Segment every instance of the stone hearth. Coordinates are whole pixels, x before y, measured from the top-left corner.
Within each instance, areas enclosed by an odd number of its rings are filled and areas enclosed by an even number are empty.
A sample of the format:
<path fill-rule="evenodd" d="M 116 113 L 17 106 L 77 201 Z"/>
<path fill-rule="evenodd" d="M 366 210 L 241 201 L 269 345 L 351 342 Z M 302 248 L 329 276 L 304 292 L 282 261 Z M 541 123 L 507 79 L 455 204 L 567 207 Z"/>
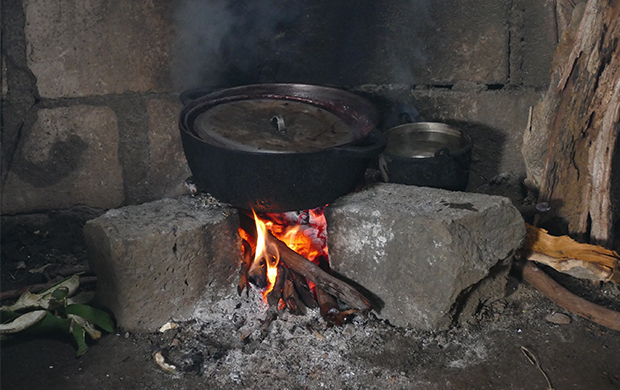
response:
<path fill-rule="evenodd" d="M 330 256 L 333 269 L 360 287 L 376 304 L 376 315 L 396 325 L 428 330 L 444 329 L 461 316 L 472 312 L 481 303 L 501 298 L 511 257 L 524 237 L 524 226 L 520 215 L 508 199 L 502 197 L 391 184 L 377 184 L 338 200 L 327 208 Z M 240 261 L 240 241 L 237 234 L 238 218 L 236 210 L 211 202 L 207 198 L 186 196 L 112 210 L 86 224 L 85 230 L 91 266 L 98 276 L 98 295 L 101 302 L 115 313 L 120 327 L 129 330 L 155 330 L 168 320 L 189 320 L 197 306 L 212 303 L 236 293 L 238 265 Z"/>

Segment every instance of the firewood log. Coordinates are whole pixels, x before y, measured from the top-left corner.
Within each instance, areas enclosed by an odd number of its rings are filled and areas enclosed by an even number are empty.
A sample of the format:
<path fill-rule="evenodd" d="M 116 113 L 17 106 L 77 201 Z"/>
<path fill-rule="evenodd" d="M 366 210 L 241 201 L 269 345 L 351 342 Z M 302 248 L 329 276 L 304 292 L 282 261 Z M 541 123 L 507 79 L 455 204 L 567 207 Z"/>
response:
<path fill-rule="evenodd" d="M 298 254 L 270 233 L 265 237 L 279 252 L 281 262 L 291 269 L 310 280 L 318 287 L 333 295 L 354 309 L 364 311 L 368 311 L 372 308 L 369 300 L 347 283 L 331 275 L 320 269 L 317 265 Z"/>
<path fill-rule="evenodd" d="M 248 283 L 247 274 L 251 265 L 251 262 L 254 256 L 251 245 L 246 241 L 242 239 L 243 256 L 239 272 L 239 283 L 237 287 L 237 291 L 240 297 L 242 292 L 247 286 Z"/>
<path fill-rule="evenodd" d="M 293 282 L 295 290 L 299 298 L 307 308 L 317 308 L 317 302 L 304 277 L 303 277 L 294 271 L 289 268 L 289 276 Z"/>
<path fill-rule="evenodd" d="M 552 279 L 543 271 L 530 262 L 526 262 L 523 272 L 523 279 L 549 298 L 558 305 L 570 312 L 590 320 L 601 325 L 615 330 L 620 331 L 620 313 L 600 306 L 592 303 L 571 293 Z"/>
<path fill-rule="evenodd" d="M 285 282 L 282 294 L 282 298 L 285 304 L 287 309 L 293 314 L 302 315 L 306 313 L 305 307 L 303 303 L 299 298 L 295 290 L 294 284 L 289 273 L 289 274 Z"/>
<path fill-rule="evenodd" d="M 550 236 L 546 230 L 526 224 L 527 231 L 525 240 L 522 249 L 525 253 L 525 257 L 529 260 L 545 264 L 559 271 L 577 277 L 616 283 L 620 283 L 620 256 L 617 252 L 599 246 L 576 242 L 567 236 Z"/>

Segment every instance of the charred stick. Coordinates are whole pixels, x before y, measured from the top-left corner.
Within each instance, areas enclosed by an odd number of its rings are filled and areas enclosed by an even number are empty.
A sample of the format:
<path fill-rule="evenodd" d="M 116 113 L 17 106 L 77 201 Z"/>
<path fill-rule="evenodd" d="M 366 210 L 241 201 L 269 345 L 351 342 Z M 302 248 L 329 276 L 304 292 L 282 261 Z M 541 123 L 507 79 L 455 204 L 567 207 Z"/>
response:
<path fill-rule="evenodd" d="M 352 310 L 341 311 L 335 298 L 319 287 L 315 287 L 321 315 L 327 323 L 338 326 L 342 326 L 348 319 L 349 315 L 353 314 L 356 310 L 352 309 Z M 318 259 L 320 269 L 321 268 L 327 273 L 331 273 L 331 270 L 327 261 L 323 256 Z"/>
<path fill-rule="evenodd" d="M 240 296 L 243 290 L 247 285 L 248 281 L 247 275 L 250 268 L 253 255 L 252 247 L 246 240 L 242 240 L 243 257 L 239 272 L 240 278 L 237 290 L 238 293 Z"/>
<path fill-rule="evenodd" d="M 277 318 L 278 312 L 277 308 L 275 307 L 270 307 L 267 311 L 267 315 L 264 321 L 261 326 L 261 330 L 260 339 L 261 341 L 265 339 L 268 334 L 268 331 L 269 327 L 273 321 Z"/>
<path fill-rule="evenodd" d="M 321 316 L 326 320 L 328 320 L 328 313 L 331 311 L 338 310 L 338 305 L 336 299 L 331 295 L 326 292 L 321 288 L 317 286 L 315 289 L 316 294 Z"/>
<path fill-rule="evenodd" d="M 289 268 L 289 276 L 293 283 L 298 296 L 305 306 L 309 308 L 313 308 L 317 307 L 317 302 L 308 285 L 304 277 L 303 277 L 296 272 Z"/>
<path fill-rule="evenodd" d="M 372 308 L 370 302 L 360 293 L 347 283 L 336 278 L 322 270 L 315 264 L 292 250 L 283 242 L 279 240 L 270 233 L 266 239 L 273 244 L 277 248 L 280 255 L 280 261 L 290 268 L 312 281 L 318 287 L 333 295 L 353 308 L 363 311 L 368 311 Z"/>
<path fill-rule="evenodd" d="M 287 269 L 282 264 L 278 264 L 278 274 L 272 290 L 267 296 L 267 300 L 270 307 L 278 308 L 278 303 L 282 297 L 282 293 L 287 277 Z"/>
<path fill-rule="evenodd" d="M 297 294 L 291 276 L 290 272 L 285 282 L 283 290 L 283 299 L 287 309 L 293 314 L 302 314 L 302 315 L 306 313 L 305 307 L 303 303 L 299 298 Z"/>

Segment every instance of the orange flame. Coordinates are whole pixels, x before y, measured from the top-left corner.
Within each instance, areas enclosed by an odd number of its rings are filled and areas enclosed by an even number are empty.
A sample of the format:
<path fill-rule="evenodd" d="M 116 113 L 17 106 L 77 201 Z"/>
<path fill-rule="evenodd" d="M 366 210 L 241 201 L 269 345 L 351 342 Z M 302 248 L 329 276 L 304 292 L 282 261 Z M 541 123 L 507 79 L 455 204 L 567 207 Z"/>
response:
<path fill-rule="evenodd" d="M 269 234 L 268 231 L 272 224 L 271 222 L 265 222 L 260 219 L 253 210 L 257 233 L 257 242 L 254 260 L 255 262 L 263 258 L 267 268 L 267 275 L 268 285 L 263 293 L 263 297 L 265 300 L 267 296 L 273 289 L 273 287 L 277 278 L 277 268 L 279 261 L 279 253 L 276 247 L 271 248 L 273 253 L 271 255 L 267 250 L 265 237 Z"/>
<path fill-rule="evenodd" d="M 269 293 L 273 290 L 278 275 L 279 254 L 275 245 L 269 248 L 266 247 L 267 243 L 266 237 L 269 232 L 282 241 L 290 248 L 310 261 L 315 261 L 322 256 L 328 259 L 328 251 L 326 243 L 326 222 L 322 207 L 302 214 L 304 221 L 300 215 L 300 221 L 290 219 L 291 215 L 275 213 L 268 213 L 259 218 L 252 209 L 256 226 L 257 236 L 256 241 L 240 228 L 240 236 L 256 248 L 253 262 L 264 260 L 267 268 L 267 278 L 268 284 L 262 294 L 265 301 Z"/>

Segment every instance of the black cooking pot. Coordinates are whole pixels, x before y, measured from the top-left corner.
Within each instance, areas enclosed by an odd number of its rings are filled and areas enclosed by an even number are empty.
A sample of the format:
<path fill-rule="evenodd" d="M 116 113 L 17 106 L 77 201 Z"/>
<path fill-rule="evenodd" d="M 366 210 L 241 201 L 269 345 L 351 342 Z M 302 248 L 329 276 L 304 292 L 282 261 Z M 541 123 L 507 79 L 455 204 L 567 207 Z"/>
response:
<path fill-rule="evenodd" d="M 277 212 L 308 209 L 322 206 L 351 191 L 362 178 L 369 162 L 380 154 L 386 143 L 384 136 L 375 129 L 378 115 L 374 106 L 359 96 L 333 88 L 296 84 L 258 84 L 222 90 L 191 100 L 182 110 L 179 123 L 184 151 L 198 189 L 209 193 L 219 200 L 238 208 L 253 209 L 259 212 Z"/>

